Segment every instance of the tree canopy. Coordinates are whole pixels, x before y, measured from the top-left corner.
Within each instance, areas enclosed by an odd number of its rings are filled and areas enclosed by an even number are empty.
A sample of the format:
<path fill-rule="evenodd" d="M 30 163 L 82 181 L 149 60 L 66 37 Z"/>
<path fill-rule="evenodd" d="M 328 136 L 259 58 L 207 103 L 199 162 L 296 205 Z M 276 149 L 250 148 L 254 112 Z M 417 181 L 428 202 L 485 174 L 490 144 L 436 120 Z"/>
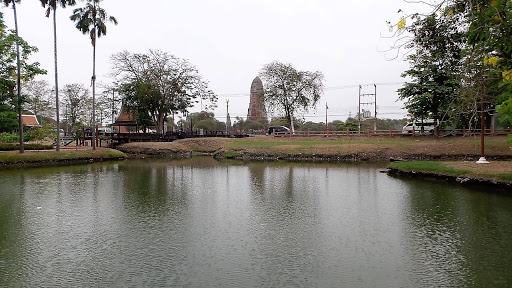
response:
<path fill-rule="evenodd" d="M 46 74 L 45 70 L 41 69 L 38 62 L 30 63 L 28 60 L 31 55 L 39 50 L 35 47 L 30 45 L 20 37 L 17 37 L 14 31 L 8 30 L 3 21 L 3 15 L 0 11 L 0 107 L 0 129 L 5 132 L 10 132 L 17 128 L 12 125 L 17 119 L 15 111 L 19 108 L 20 103 L 15 99 L 16 83 L 18 78 L 17 73 L 17 59 L 16 43 L 20 48 L 21 82 L 25 83 L 29 81 L 39 74 Z"/>
<path fill-rule="evenodd" d="M 180 112 L 187 112 L 193 105 L 201 100 L 205 106 L 205 110 L 216 106 L 217 97 L 208 87 L 207 82 L 203 80 L 196 68 L 186 60 L 174 56 L 166 52 L 158 50 L 150 50 L 146 53 L 133 53 L 126 51 L 111 56 L 113 75 L 120 85 L 119 93 L 123 95 L 123 104 L 125 108 L 139 113 L 145 113 L 151 118 L 159 133 L 163 132 L 163 123 L 171 113 Z"/>
<path fill-rule="evenodd" d="M 403 77 L 409 76 L 412 80 L 398 90 L 400 100 L 406 100 L 405 104 L 407 109 L 417 118 L 430 118 L 439 119 L 440 112 L 445 110 L 458 94 L 461 83 L 460 73 L 461 67 L 463 33 L 459 29 L 456 20 L 452 17 L 443 14 L 439 15 L 433 14 L 423 18 L 419 19 L 407 28 L 414 37 L 410 45 L 414 45 L 415 51 L 407 57 L 412 68 L 402 73 Z"/>
<path fill-rule="evenodd" d="M 493 115 L 495 105 L 502 119 L 512 120 L 512 2 L 508 0 L 444 0 L 431 3 L 432 10 L 425 14 L 416 13 L 402 16 L 395 27 L 396 44 L 392 48 L 407 48 L 407 53 L 412 53 L 407 58 L 411 64 L 411 68 L 403 74 L 412 78 L 412 83 L 408 83 L 400 90 L 402 99 L 407 100 L 407 108 L 416 115 L 433 117 L 442 114 L 447 117 L 457 117 L 456 122 L 462 119 L 468 121 L 477 120 L 476 113 L 479 109 L 479 103 L 485 89 L 485 106 L 488 115 Z M 442 102 L 435 103 L 435 97 Z M 491 122 L 489 116 L 487 120 L 489 126 Z M 404 33 L 409 32 L 410 37 Z M 409 20 L 413 21 L 406 25 Z M 424 4 L 428 2 L 419 1 Z"/>
<path fill-rule="evenodd" d="M 311 108 L 315 107 L 323 91 L 324 84 L 323 83 L 324 78 L 322 73 L 318 71 L 314 72 L 296 70 L 292 65 L 278 62 L 272 62 L 265 65 L 260 72 L 260 77 L 264 84 L 264 101 L 269 111 L 273 112 L 282 113 L 289 121 L 289 125 L 294 131 L 293 120 L 294 116 L 301 113 L 306 112 Z"/>

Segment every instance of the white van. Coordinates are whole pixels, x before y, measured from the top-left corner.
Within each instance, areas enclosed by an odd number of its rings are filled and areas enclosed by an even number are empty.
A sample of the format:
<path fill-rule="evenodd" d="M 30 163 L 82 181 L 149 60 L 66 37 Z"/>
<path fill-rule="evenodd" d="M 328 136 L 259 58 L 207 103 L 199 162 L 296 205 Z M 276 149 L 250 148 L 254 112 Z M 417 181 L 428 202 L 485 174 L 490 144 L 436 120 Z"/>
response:
<path fill-rule="evenodd" d="M 436 126 L 434 120 L 432 119 L 428 119 L 420 120 L 418 119 L 411 122 L 404 126 L 402 130 L 402 134 L 410 134 L 414 133 L 433 134 Z"/>

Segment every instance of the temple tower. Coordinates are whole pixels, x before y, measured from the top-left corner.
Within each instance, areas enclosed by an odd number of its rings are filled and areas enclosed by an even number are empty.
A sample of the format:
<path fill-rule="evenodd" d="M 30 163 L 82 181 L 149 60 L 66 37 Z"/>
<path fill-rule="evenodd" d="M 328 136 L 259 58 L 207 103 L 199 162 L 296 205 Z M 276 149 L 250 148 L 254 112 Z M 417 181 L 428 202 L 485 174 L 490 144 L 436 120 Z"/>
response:
<path fill-rule="evenodd" d="M 251 85 L 250 96 L 250 100 L 248 112 L 247 119 L 253 121 L 257 121 L 259 122 L 263 120 L 267 120 L 267 115 L 263 99 L 264 91 L 262 82 L 260 78 L 256 77 L 253 81 Z"/>

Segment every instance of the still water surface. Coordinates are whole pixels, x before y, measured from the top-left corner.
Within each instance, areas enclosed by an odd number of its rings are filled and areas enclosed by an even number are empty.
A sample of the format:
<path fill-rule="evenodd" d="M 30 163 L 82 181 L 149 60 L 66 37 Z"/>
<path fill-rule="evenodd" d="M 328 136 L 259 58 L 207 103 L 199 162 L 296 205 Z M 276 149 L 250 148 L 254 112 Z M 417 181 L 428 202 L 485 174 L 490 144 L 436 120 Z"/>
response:
<path fill-rule="evenodd" d="M 0 287 L 242 287 L 427 287 L 442 286 L 475 287 L 503 287 L 512 286 L 512 197 L 440 183 L 394 178 L 378 172 L 382 166 L 363 164 L 316 164 L 217 162 L 209 157 L 183 160 L 139 160 L 78 166 L 0 171 Z"/>

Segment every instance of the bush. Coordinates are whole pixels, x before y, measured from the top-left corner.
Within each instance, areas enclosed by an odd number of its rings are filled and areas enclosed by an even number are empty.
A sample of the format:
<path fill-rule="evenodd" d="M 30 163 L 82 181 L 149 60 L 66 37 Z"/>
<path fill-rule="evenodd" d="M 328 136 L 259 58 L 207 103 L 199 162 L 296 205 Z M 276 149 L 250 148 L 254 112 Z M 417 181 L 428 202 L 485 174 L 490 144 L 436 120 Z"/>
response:
<path fill-rule="evenodd" d="M 25 150 L 49 150 L 53 149 L 53 145 L 32 144 L 31 144 L 25 144 L 24 147 Z M 0 143 L 0 151 L 14 151 L 19 150 L 19 144 L 5 143 Z"/>
<path fill-rule="evenodd" d="M 0 133 L 0 142 L 7 143 L 14 143 L 19 142 L 19 135 L 16 133 Z"/>
<path fill-rule="evenodd" d="M 52 127 L 44 127 L 38 128 L 40 127 L 36 127 L 31 129 L 26 133 L 31 141 L 41 141 L 44 139 L 49 137 L 54 138 L 56 137 L 56 131 L 52 130 Z"/>
<path fill-rule="evenodd" d="M 262 130 L 264 129 L 264 125 L 262 123 L 250 120 L 246 120 L 243 125 L 243 128 L 246 130 Z"/>

